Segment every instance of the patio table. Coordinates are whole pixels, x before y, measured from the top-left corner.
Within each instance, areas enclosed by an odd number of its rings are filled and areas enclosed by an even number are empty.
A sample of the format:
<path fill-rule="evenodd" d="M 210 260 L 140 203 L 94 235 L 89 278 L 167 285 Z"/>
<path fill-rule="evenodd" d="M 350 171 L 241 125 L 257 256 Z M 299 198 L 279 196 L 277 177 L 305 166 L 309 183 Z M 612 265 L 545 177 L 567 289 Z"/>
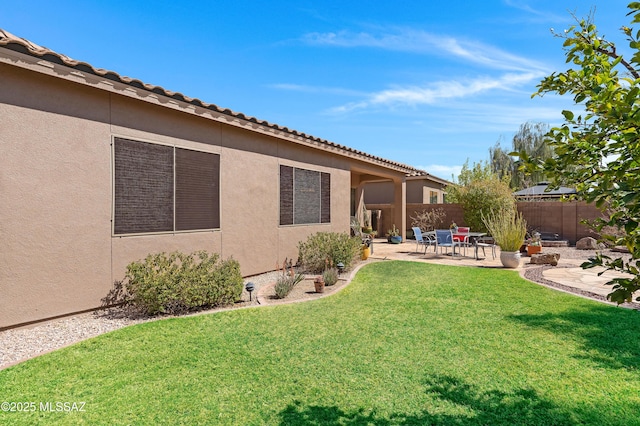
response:
<path fill-rule="evenodd" d="M 457 239 L 460 241 L 464 241 L 468 236 L 468 243 L 474 246 L 474 255 L 477 260 L 478 258 L 478 248 L 477 241 L 479 237 L 487 236 L 487 232 L 473 232 L 469 231 L 471 232 L 458 234 L 453 234 L 453 240 Z"/>

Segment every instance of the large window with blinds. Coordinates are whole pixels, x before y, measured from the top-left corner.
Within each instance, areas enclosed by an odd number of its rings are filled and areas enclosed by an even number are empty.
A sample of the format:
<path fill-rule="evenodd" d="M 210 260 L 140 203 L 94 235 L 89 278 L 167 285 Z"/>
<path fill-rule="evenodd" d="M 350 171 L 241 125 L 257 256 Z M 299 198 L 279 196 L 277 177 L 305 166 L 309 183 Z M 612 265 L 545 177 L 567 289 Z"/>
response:
<path fill-rule="evenodd" d="M 317 224 L 331 222 L 330 207 L 330 174 L 327 173 L 281 165 L 280 170 L 280 225 Z"/>
<path fill-rule="evenodd" d="M 119 138 L 114 139 L 114 235 L 215 229 L 220 227 L 220 207 L 219 184 L 220 157 L 216 154 Z"/>

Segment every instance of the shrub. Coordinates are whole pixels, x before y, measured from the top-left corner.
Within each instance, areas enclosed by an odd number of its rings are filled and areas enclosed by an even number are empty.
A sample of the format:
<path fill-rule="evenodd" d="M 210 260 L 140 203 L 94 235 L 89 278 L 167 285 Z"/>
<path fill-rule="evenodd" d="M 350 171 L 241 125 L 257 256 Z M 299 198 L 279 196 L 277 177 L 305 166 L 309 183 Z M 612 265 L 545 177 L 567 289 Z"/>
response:
<path fill-rule="evenodd" d="M 415 212 L 415 216 L 410 217 L 412 227 L 419 227 L 423 231 L 432 231 L 439 228 L 443 223 L 446 216 L 446 211 L 442 208 L 437 208 L 430 210 L 424 210 L 419 212 Z"/>
<path fill-rule="evenodd" d="M 526 226 L 526 222 L 522 216 L 515 208 L 493 211 L 486 216 L 483 215 L 483 220 L 488 230 L 501 250 L 507 252 L 512 252 L 519 251 L 524 242 L 527 230 Z"/>
<path fill-rule="evenodd" d="M 346 233 L 324 232 L 319 232 L 310 236 L 307 240 L 298 244 L 299 254 L 299 262 L 303 269 L 311 273 L 320 273 L 325 269 L 325 265 L 327 260 L 334 266 L 342 262 L 348 270 L 360 254 L 362 242 L 360 237 L 352 238 Z"/>
<path fill-rule="evenodd" d="M 475 231 L 487 231 L 482 217 L 494 211 L 512 208 L 516 203 L 507 181 L 508 176 L 502 179 L 491 170 L 491 165 L 487 163 L 475 164 L 471 169 L 466 162 L 459 176 L 459 184 L 447 186 L 447 195 L 450 202 L 459 203 L 463 208 L 463 216 L 465 224 Z"/>
<path fill-rule="evenodd" d="M 223 305 L 235 302 L 241 295 L 243 284 L 239 263 L 232 259 L 221 261 L 216 253 L 210 255 L 203 250 L 188 255 L 179 252 L 151 254 L 142 261 L 133 262 L 128 265 L 125 280 L 126 302 L 150 315 L 161 313 L 176 314 L 202 307 Z"/>
<path fill-rule="evenodd" d="M 275 294 L 276 298 L 281 299 L 285 298 L 293 289 L 298 283 L 304 279 L 303 275 L 299 273 L 295 273 L 291 264 L 287 264 L 286 258 L 281 271 L 281 275 L 278 276 L 275 286 Z"/>
<path fill-rule="evenodd" d="M 339 274 L 337 268 L 333 267 L 324 270 L 322 274 L 323 280 L 326 286 L 331 286 L 335 284 L 338 280 L 338 276 Z"/>

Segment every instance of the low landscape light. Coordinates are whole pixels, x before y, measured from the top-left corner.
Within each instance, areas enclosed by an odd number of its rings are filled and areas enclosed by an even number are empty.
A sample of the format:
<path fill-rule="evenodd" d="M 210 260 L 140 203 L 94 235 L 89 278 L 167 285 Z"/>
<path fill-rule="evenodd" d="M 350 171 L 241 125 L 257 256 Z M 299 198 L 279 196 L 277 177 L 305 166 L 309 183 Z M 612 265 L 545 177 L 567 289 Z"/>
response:
<path fill-rule="evenodd" d="M 343 262 L 339 262 L 336 266 L 338 270 L 338 271 L 340 275 L 343 271 L 345 267 L 345 266 Z"/>
<path fill-rule="evenodd" d="M 250 301 L 252 301 L 252 293 L 255 289 L 255 286 L 253 282 L 248 282 L 247 284 L 246 282 L 245 289 L 248 293 L 249 292 L 250 297 Z"/>

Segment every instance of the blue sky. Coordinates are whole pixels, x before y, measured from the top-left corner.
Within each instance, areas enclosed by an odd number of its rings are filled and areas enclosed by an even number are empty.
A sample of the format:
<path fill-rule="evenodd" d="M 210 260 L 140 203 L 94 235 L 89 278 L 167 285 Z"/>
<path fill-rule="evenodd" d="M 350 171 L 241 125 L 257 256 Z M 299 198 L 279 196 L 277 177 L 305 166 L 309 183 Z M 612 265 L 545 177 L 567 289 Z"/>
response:
<path fill-rule="evenodd" d="M 566 70 L 561 40 L 552 36 L 551 27 L 560 33 L 574 23 L 572 16 L 585 17 L 595 7 L 595 21 L 601 33 L 623 45 L 625 41 L 618 29 L 629 22 L 625 0 L 561 0 L 355 1 L 157 1 L 49 1 L 5 2 L 0 10 L 0 28 L 66 55 L 102 68 L 321 138 L 422 169 L 449 180 L 467 160 L 471 163 L 487 160 L 489 148 L 499 141 L 507 149 L 522 122 L 561 123 L 561 110 L 572 108 L 571 99 L 548 95 L 530 99 L 541 79 L 552 72 Z"/>

